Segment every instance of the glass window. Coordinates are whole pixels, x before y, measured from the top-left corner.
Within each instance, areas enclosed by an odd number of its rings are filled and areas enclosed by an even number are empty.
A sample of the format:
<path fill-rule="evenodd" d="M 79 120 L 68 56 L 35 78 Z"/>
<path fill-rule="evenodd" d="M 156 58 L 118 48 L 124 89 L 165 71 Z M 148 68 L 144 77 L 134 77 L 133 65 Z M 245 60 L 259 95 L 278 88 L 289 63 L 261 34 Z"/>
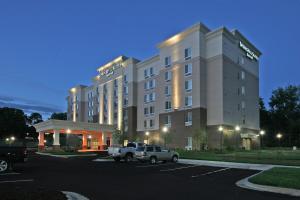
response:
<path fill-rule="evenodd" d="M 170 86 L 168 85 L 166 86 L 165 87 L 165 94 L 166 96 L 170 96 L 170 92 L 171 94 L 170 90 Z"/>
<path fill-rule="evenodd" d="M 150 74 L 151 76 L 154 75 L 153 68 L 152 66 L 150 69 Z"/>
<path fill-rule="evenodd" d="M 171 101 L 166 101 L 165 104 L 165 109 L 167 110 L 171 109 Z"/>
<path fill-rule="evenodd" d="M 185 116 L 185 122 L 187 123 L 191 123 L 192 121 L 192 112 L 187 112 Z"/>
<path fill-rule="evenodd" d="M 147 115 L 149 114 L 148 109 L 148 107 L 147 107 L 145 108 L 144 109 L 144 114 Z"/>
<path fill-rule="evenodd" d="M 192 89 L 192 80 L 188 80 L 186 81 L 185 82 L 185 90 L 187 91 L 191 91 Z"/>
<path fill-rule="evenodd" d="M 154 106 L 150 106 L 150 114 L 154 114 L 155 111 Z"/>
<path fill-rule="evenodd" d="M 166 115 L 165 117 L 165 121 L 164 124 L 166 125 L 170 125 L 171 123 L 171 116 L 170 115 Z"/>
<path fill-rule="evenodd" d="M 244 80 L 245 78 L 245 72 L 243 70 L 241 73 L 241 79 Z"/>
<path fill-rule="evenodd" d="M 184 51 L 185 60 L 187 60 L 191 58 L 191 52 L 192 54 L 191 48 L 186 48 Z"/>
<path fill-rule="evenodd" d="M 161 152 L 161 147 L 157 146 L 155 148 L 156 153 L 157 152 Z"/>
<path fill-rule="evenodd" d="M 243 86 L 241 87 L 242 95 L 245 95 L 245 86 Z"/>
<path fill-rule="evenodd" d="M 124 81 L 126 84 L 128 80 L 127 79 L 127 75 L 124 75 L 123 79 L 124 77 Z"/>
<path fill-rule="evenodd" d="M 170 81 L 171 79 L 171 71 L 167 71 L 166 73 L 165 71 L 165 79 L 166 81 Z"/>
<path fill-rule="evenodd" d="M 153 152 L 154 150 L 153 146 L 147 146 L 146 149 L 147 152 Z"/>
<path fill-rule="evenodd" d="M 154 120 L 152 119 L 148 122 L 150 122 L 150 127 L 153 127 L 154 125 Z"/>
<path fill-rule="evenodd" d="M 147 120 L 144 120 L 144 128 L 148 127 L 147 126 Z"/>
<path fill-rule="evenodd" d="M 186 96 L 185 99 L 185 106 L 192 106 L 192 96 Z"/>
<path fill-rule="evenodd" d="M 148 76 L 148 69 L 145 69 L 144 72 L 144 77 L 147 78 Z"/>
<path fill-rule="evenodd" d="M 169 56 L 167 57 L 165 57 L 165 66 L 168 67 L 171 65 L 171 57 Z"/>
<path fill-rule="evenodd" d="M 192 71 L 192 64 L 190 63 L 188 64 L 186 64 L 184 70 L 185 68 L 185 75 L 188 76 L 186 75 L 191 75 Z"/>

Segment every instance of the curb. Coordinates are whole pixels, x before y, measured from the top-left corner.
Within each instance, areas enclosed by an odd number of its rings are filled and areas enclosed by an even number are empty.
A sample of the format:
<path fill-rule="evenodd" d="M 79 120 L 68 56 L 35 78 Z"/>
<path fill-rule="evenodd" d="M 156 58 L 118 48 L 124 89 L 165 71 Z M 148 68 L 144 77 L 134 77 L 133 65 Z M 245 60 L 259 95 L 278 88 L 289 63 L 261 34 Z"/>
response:
<path fill-rule="evenodd" d="M 88 198 L 83 196 L 83 195 L 73 192 L 66 191 L 62 191 L 63 194 L 65 194 L 68 200 L 89 200 Z"/>
<path fill-rule="evenodd" d="M 236 183 L 237 186 L 243 188 L 248 189 L 265 192 L 269 192 L 281 194 L 293 196 L 298 197 L 300 197 L 300 190 L 287 188 L 278 187 L 272 186 L 262 185 L 256 184 L 249 182 L 249 179 L 265 171 L 262 171 L 258 173 L 243 179 L 237 182 Z"/>
<path fill-rule="evenodd" d="M 39 155 L 44 155 L 53 157 L 62 158 L 79 157 L 86 157 L 91 156 L 95 156 L 98 154 L 90 154 L 76 155 L 54 155 L 50 153 L 34 152 Z"/>

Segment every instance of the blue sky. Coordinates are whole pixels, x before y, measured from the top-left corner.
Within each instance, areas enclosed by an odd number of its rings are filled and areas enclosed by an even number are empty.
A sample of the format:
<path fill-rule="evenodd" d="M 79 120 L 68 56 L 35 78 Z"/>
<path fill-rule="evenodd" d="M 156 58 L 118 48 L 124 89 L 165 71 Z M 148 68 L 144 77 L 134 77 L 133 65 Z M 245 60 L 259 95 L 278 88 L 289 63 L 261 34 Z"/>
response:
<path fill-rule="evenodd" d="M 263 98 L 268 99 L 273 89 L 290 84 L 300 84 L 300 52 L 299 48 L 300 42 L 300 0 L 262 0 L 240 1 L 236 0 L 178 1 L 129 1 L 102 1 L 50 0 L 46 1 L 32 0 L 21 1 L 7 0 L 0 0 L 0 106 L 18 106 L 28 111 L 37 110 L 46 115 L 54 111 L 66 111 L 66 102 L 67 90 L 71 87 L 78 84 L 91 84 L 91 78 L 97 74 L 96 68 L 121 54 L 131 57 L 135 57 L 142 60 L 151 56 L 157 54 L 156 44 L 170 36 L 200 21 L 213 30 L 224 25 L 230 29 L 238 29 L 253 43 L 260 49 L 263 54 L 260 60 L 260 94 Z"/>

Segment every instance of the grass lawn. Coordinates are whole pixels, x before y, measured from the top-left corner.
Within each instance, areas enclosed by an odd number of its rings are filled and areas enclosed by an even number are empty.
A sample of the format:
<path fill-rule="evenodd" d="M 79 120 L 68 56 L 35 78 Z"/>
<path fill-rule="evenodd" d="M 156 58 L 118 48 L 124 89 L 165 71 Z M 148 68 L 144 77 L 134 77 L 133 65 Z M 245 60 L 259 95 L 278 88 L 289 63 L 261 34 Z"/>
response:
<path fill-rule="evenodd" d="M 290 168 L 276 167 L 271 169 L 257 175 L 249 179 L 249 181 L 256 184 L 273 186 L 289 188 L 300 189 L 300 168 Z"/>
<path fill-rule="evenodd" d="M 277 150 L 273 149 L 271 150 L 262 150 L 240 151 L 222 151 L 224 152 L 216 151 L 195 151 L 177 150 L 179 153 L 181 158 L 192 159 L 204 160 L 219 161 L 234 162 L 249 163 L 266 164 L 287 165 L 296 166 L 300 166 L 300 150 L 295 151 L 289 150 Z"/>

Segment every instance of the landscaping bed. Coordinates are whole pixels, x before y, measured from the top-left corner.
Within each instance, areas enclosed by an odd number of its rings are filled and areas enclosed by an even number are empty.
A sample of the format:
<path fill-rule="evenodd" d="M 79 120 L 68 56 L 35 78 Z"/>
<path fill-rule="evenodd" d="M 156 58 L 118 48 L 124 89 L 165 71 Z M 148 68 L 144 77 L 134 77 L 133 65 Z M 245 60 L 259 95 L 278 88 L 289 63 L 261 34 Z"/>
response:
<path fill-rule="evenodd" d="M 269 170 L 263 172 L 249 179 L 249 182 L 257 184 L 264 185 L 279 187 L 290 188 L 296 189 L 300 189 L 300 168 L 292 168 L 276 167 Z"/>

